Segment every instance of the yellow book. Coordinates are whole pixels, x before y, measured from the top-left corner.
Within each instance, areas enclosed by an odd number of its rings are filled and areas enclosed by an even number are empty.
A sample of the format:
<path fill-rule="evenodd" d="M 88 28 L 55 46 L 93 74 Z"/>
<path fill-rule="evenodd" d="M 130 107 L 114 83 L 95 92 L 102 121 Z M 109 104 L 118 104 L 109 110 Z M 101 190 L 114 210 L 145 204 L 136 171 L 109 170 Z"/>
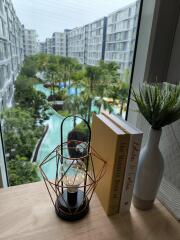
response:
<path fill-rule="evenodd" d="M 130 135 L 126 133 L 118 126 L 105 116 L 103 114 L 95 115 L 94 113 L 92 121 L 92 133 L 91 144 L 97 153 L 101 155 L 101 156 L 107 163 L 106 172 L 102 180 L 97 184 L 96 192 L 102 205 L 104 209 L 108 215 L 112 215 L 118 213 L 123 185 L 125 171 L 128 152 L 129 141 L 130 139 Z M 94 166 L 96 174 L 98 174 L 99 170 L 101 166 L 100 166 L 98 161 L 94 161 Z"/>
<path fill-rule="evenodd" d="M 102 114 L 118 126 L 125 132 L 130 135 L 130 139 L 128 153 L 125 171 L 123 186 L 121 194 L 121 196 L 119 208 L 119 212 L 121 213 L 128 212 L 130 209 L 132 197 L 135 178 L 138 161 L 141 145 L 143 133 L 138 129 L 133 126 L 129 123 L 121 118 L 118 117 L 105 111 L 102 111 Z"/>

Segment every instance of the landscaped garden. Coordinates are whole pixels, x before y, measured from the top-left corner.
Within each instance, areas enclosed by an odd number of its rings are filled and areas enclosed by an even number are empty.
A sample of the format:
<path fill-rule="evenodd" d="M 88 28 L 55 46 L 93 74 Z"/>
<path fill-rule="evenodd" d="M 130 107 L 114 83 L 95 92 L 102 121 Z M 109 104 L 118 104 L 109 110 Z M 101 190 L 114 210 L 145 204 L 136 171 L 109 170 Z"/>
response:
<path fill-rule="evenodd" d="M 120 80 L 120 76 L 118 72 L 118 66 L 113 62 L 108 63 L 100 62 L 98 66 L 86 66 L 79 64 L 77 60 L 63 57 L 41 54 L 27 58 L 15 83 L 14 107 L 3 111 L 2 115 L 3 119 L 3 130 L 6 155 L 10 185 L 14 185 L 36 181 L 40 180 L 37 168 L 37 164 L 32 157 L 34 150 L 37 146 L 38 141 L 42 136 L 46 125 L 50 126 L 42 142 L 39 147 L 36 158 L 39 164 L 43 159 L 60 141 L 60 124 L 65 116 L 72 115 L 78 115 L 84 118 L 90 123 L 91 121 L 92 112 L 100 113 L 101 107 L 111 112 L 114 110 L 121 115 L 125 114 L 126 103 L 128 92 L 128 84 Z M 69 123 L 69 128 L 75 130 L 86 131 L 79 122 L 74 121 L 73 124 Z M 47 171 L 52 177 L 52 171 Z"/>

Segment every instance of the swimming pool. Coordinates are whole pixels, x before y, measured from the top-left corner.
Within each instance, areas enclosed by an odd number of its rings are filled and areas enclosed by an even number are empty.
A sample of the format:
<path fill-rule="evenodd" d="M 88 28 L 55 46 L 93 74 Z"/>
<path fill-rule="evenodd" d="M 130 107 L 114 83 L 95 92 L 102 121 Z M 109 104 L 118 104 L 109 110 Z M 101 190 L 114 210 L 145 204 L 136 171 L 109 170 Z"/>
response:
<path fill-rule="evenodd" d="M 51 95 L 51 90 L 48 88 L 46 88 L 42 85 L 44 84 L 35 84 L 34 86 L 34 90 L 35 88 L 36 90 L 41 92 L 45 94 L 47 98 Z"/>
<path fill-rule="evenodd" d="M 37 163 L 41 163 L 45 157 L 57 147 L 60 143 L 61 136 L 60 129 L 61 124 L 63 119 L 63 117 L 61 116 L 52 109 L 48 110 L 51 114 L 49 120 L 45 121 L 44 124 L 49 126 L 48 130 L 43 140 L 38 152 L 37 159 Z M 43 169 L 49 179 L 54 179 L 55 177 L 56 161 L 55 157 L 53 160 L 49 162 L 45 165 L 43 165 Z M 64 125 L 63 137 L 64 137 L 63 141 L 67 141 L 67 136 L 69 132 L 73 127 L 73 121 L 70 120 L 72 119 L 67 119 L 65 124 Z"/>
<path fill-rule="evenodd" d="M 48 130 L 42 142 L 38 152 L 37 159 L 37 163 L 41 163 L 47 155 L 55 149 L 60 143 L 61 136 L 60 129 L 61 124 L 64 117 L 57 113 L 54 109 L 50 108 L 48 111 L 49 115 L 49 119 L 43 122 L 44 125 L 48 125 Z M 42 167 L 45 173 L 49 179 L 53 179 L 55 178 L 56 160 L 54 159 Z M 64 125 L 63 137 L 63 141 L 67 141 L 67 136 L 69 132 L 73 129 L 73 121 L 71 118 L 67 119 Z M 50 96 L 51 92 L 51 90 L 47 88 L 44 87 L 43 84 L 35 84 L 34 87 L 37 91 L 43 92 L 46 96 L 46 97 Z M 78 123 L 81 121 L 77 122 Z"/>

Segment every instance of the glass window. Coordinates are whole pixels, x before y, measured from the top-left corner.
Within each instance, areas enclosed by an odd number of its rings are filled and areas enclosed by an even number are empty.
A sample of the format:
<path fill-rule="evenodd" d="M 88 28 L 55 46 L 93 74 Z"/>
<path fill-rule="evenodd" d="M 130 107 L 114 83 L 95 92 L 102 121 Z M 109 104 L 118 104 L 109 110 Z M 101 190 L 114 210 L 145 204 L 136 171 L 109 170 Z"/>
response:
<path fill-rule="evenodd" d="M 0 60 L 3 60 L 4 58 L 4 42 L 2 41 L 0 41 Z"/>
<path fill-rule="evenodd" d="M 32 29 L 28 29 L 27 26 L 22 27 L 18 19 L 24 20 L 23 16 L 18 16 L 6 4 L 7 20 L 9 28 L 3 26 L 2 20 L 0 17 L 0 36 L 4 36 L 4 29 L 7 29 L 8 33 L 9 39 L 4 42 L 0 41 L 0 60 L 6 58 L 5 66 L 0 66 L 0 88 L 8 86 L 5 103 L 12 108 L 4 108 L 2 115 L 4 120 L 3 131 L 10 185 L 16 185 L 40 180 L 37 164 L 41 162 L 47 153 L 59 143 L 59 124 L 64 116 L 73 114 L 77 114 L 81 116 L 91 123 L 91 117 L 93 112 L 99 113 L 100 109 L 105 108 L 125 118 L 127 104 L 129 85 L 132 62 L 136 37 L 138 13 L 136 2 L 126 6 L 122 6 L 120 1 L 116 10 L 108 5 L 108 9 L 104 10 L 104 14 L 98 19 L 92 19 L 93 13 L 82 18 L 82 24 L 76 23 L 70 15 L 65 21 L 61 18 L 63 14 L 58 14 L 50 16 L 51 11 L 47 14 L 43 11 L 35 17 L 36 14 L 42 7 L 39 0 L 37 0 L 37 5 L 33 6 L 32 14 L 22 1 L 23 11 L 15 11 L 20 14 L 24 12 L 29 20 L 36 19 L 36 25 L 32 22 Z M 62 10 L 62 1 L 57 2 L 57 6 L 53 10 Z M 78 16 L 81 16 L 83 5 L 80 9 L 76 8 Z M 54 26 L 60 32 L 52 33 L 52 23 Z M 37 20 L 44 16 L 44 28 L 42 22 Z M 41 26 L 39 34 L 36 28 L 38 24 Z M 75 123 L 74 127 L 83 127 L 79 123 Z M 52 135 L 48 135 L 47 124 L 48 126 Z M 95 11 L 104 9 L 105 4 Z M 40 140 L 42 145 L 37 145 Z M 18 7 L 14 2 L 14 8 Z M 91 9 L 91 4 L 87 9 Z M 66 10 L 67 14 L 71 11 Z M 67 30 L 68 25 L 71 29 Z"/>
<path fill-rule="evenodd" d="M 4 27 L 3 22 L 0 16 L 0 36 L 3 37 L 4 37 Z"/>
<path fill-rule="evenodd" d="M 3 0 L 0 0 L 0 12 L 3 13 Z"/>
<path fill-rule="evenodd" d="M 0 65 L 0 90 L 3 88 L 5 80 L 4 77 L 4 66 L 2 65 Z"/>

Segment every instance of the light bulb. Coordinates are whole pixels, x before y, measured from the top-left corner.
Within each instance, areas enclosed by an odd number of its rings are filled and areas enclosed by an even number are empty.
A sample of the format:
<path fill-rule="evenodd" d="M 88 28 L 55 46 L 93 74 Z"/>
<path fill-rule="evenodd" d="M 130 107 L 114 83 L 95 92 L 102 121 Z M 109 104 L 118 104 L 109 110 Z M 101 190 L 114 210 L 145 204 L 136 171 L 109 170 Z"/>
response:
<path fill-rule="evenodd" d="M 64 175 L 62 180 L 64 184 L 67 188 L 67 190 L 69 193 L 73 193 L 77 192 L 78 188 L 83 182 L 85 178 L 86 172 L 86 168 L 84 162 L 80 160 L 67 160 L 63 165 L 63 169 Z"/>

